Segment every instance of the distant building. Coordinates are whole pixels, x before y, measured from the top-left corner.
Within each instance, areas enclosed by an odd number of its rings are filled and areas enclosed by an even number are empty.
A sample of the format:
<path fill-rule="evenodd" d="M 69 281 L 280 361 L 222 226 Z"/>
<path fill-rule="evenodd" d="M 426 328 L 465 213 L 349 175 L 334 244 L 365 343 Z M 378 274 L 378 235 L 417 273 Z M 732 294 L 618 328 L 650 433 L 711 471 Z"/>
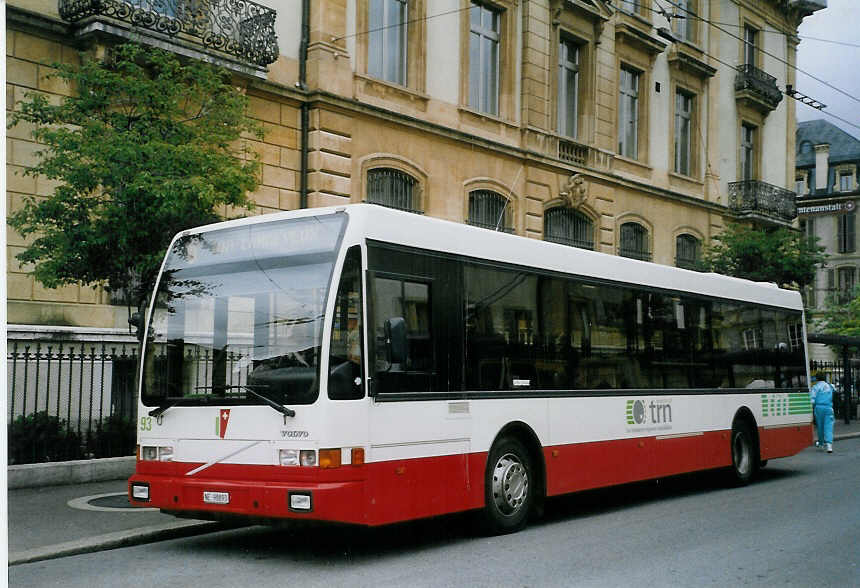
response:
<path fill-rule="evenodd" d="M 795 187 L 800 227 L 809 237 L 817 237 L 829 257 L 827 267 L 818 271 L 814 285 L 805 292 L 807 305 L 812 319 L 825 308 L 831 298 L 846 303 L 857 281 L 860 258 L 857 243 L 857 206 L 860 201 L 860 189 L 858 185 L 858 167 L 860 163 L 860 140 L 825 120 L 799 122 L 796 137 L 796 160 Z M 825 359 L 823 348 L 814 354 L 814 359 Z"/>

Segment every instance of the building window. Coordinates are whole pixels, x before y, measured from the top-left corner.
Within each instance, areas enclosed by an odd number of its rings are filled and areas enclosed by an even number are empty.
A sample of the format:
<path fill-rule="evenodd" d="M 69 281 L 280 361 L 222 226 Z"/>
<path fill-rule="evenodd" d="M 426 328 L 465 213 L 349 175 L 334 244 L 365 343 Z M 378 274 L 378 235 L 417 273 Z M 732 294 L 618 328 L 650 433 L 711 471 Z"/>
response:
<path fill-rule="evenodd" d="M 747 350 L 761 349 L 763 340 L 763 329 L 755 327 L 753 328 L 748 328 L 743 330 L 744 349 Z"/>
<path fill-rule="evenodd" d="M 558 91 L 558 130 L 561 135 L 574 138 L 577 136 L 578 96 L 580 52 L 577 44 L 570 40 L 562 38 L 559 44 Z"/>
<path fill-rule="evenodd" d="M 692 149 L 691 136 L 691 126 L 693 107 L 693 96 L 686 92 L 679 90 L 676 91 L 675 108 L 675 119 L 674 138 L 675 160 L 674 164 L 676 173 L 682 174 L 688 176 L 692 175 L 691 168 Z"/>
<path fill-rule="evenodd" d="M 810 244 L 815 244 L 816 240 L 815 227 L 815 220 L 813 217 L 809 217 L 800 221 L 800 230 L 803 232 Z"/>
<path fill-rule="evenodd" d="M 791 323 L 787 324 L 789 344 L 792 351 L 803 350 L 803 322 L 798 322 L 796 323 Z"/>
<path fill-rule="evenodd" d="M 741 180 L 751 180 L 755 178 L 756 174 L 755 170 L 756 168 L 755 154 L 756 150 L 756 127 L 746 123 L 741 124 L 741 137 L 740 141 L 741 153 Z"/>
<path fill-rule="evenodd" d="M 855 235 L 856 217 L 856 213 L 847 213 L 839 216 L 837 221 L 838 229 L 837 239 L 838 241 L 838 253 L 852 253 L 856 251 L 856 240 Z"/>
<path fill-rule="evenodd" d="M 544 240 L 550 242 L 591 250 L 594 250 L 594 226 L 593 221 L 580 212 L 565 207 L 557 207 L 546 210 L 544 217 Z"/>
<path fill-rule="evenodd" d="M 639 95 L 639 87 L 640 73 L 622 66 L 620 75 L 619 94 L 619 121 L 618 154 L 634 159 L 638 156 Z"/>
<path fill-rule="evenodd" d="M 624 12 L 631 14 L 636 14 L 640 12 L 641 8 L 642 0 L 620 0 L 619 4 L 619 8 Z"/>
<path fill-rule="evenodd" d="M 401 85 L 407 85 L 407 0 L 370 0 L 369 5 L 368 61 L 368 75 Z"/>
<path fill-rule="evenodd" d="M 499 230 L 511 233 L 513 229 L 510 222 L 511 216 L 507 198 L 498 193 L 488 190 L 475 190 L 469 193 L 469 215 L 468 224 L 493 230 Z"/>
<path fill-rule="evenodd" d="M 648 243 L 648 232 L 646 228 L 640 224 L 633 222 L 628 222 L 621 225 L 620 230 L 620 240 L 619 255 L 625 257 L 648 261 L 651 259 Z"/>
<path fill-rule="evenodd" d="M 806 180 L 805 176 L 796 176 L 795 183 L 795 191 L 798 196 L 806 194 Z"/>
<path fill-rule="evenodd" d="M 367 171 L 367 202 L 373 203 L 392 208 L 413 212 L 418 212 L 417 204 L 415 196 L 416 188 L 416 180 L 407 174 L 398 170 L 389 168 L 378 168 Z"/>
<path fill-rule="evenodd" d="M 744 42 L 743 57 L 744 55 L 744 64 L 753 66 L 757 66 L 758 38 L 758 30 L 748 25 L 745 25 L 743 38 Z"/>
<path fill-rule="evenodd" d="M 837 298 L 840 303 L 845 304 L 851 300 L 851 295 L 855 285 L 856 273 L 856 267 L 839 267 L 837 271 L 838 287 Z"/>
<path fill-rule="evenodd" d="M 476 110 L 490 114 L 497 115 L 499 111 L 499 53 L 500 31 L 500 12 L 489 7 L 473 2 L 470 11 L 469 78 L 469 106 Z"/>
<path fill-rule="evenodd" d="M 853 174 L 850 172 L 840 172 L 839 177 L 839 190 L 845 192 L 853 190 Z"/>
<path fill-rule="evenodd" d="M 676 266 L 680 268 L 691 269 L 696 269 L 700 260 L 701 254 L 701 243 L 697 238 L 689 234 L 677 235 L 676 242 Z"/>
<path fill-rule="evenodd" d="M 696 0 L 675 0 L 675 4 L 674 13 L 676 17 L 672 19 L 672 28 L 675 38 L 684 41 L 692 43 L 696 42 L 696 20 L 693 16 L 696 10 Z"/>

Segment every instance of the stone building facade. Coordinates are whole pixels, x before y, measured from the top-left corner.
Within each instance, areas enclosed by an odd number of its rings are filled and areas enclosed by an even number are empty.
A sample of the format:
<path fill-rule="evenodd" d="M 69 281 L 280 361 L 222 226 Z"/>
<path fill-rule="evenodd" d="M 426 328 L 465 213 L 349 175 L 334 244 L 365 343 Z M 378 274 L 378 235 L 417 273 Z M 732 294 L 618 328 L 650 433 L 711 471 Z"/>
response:
<path fill-rule="evenodd" d="M 254 145 L 262 161 L 261 185 L 252 196 L 258 213 L 363 201 L 376 202 L 454 221 L 507 230 L 525 238 L 546 239 L 669 265 L 692 265 L 705 244 L 732 218 L 779 226 L 794 224 L 795 110 L 781 90 L 793 82 L 798 23 L 827 2 L 803 0 L 686 0 L 672 3 L 662 0 L 293 0 L 248 2 L 164 0 L 7 0 L 7 110 L 34 90 L 59 98 L 68 90 L 49 77 L 51 61 L 75 62 L 83 51 L 130 39 L 228 67 L 250 98 L 250 115 L 263 123 L 265 137 Z M 100 288 L 78 286 L 44 289 L 14 257 L 27 243 L 10 228 L 7 245 L 8 322 L 21 332 L 60 328 L 76 333 L 128 333 L 126 309 Z M 14 211 L 27 196 L 48 196 L 54 184 L 19 173 L 35 162 L 37 148 L 25 124 L 8 130 L 7 155 L 8 208 Z"/>

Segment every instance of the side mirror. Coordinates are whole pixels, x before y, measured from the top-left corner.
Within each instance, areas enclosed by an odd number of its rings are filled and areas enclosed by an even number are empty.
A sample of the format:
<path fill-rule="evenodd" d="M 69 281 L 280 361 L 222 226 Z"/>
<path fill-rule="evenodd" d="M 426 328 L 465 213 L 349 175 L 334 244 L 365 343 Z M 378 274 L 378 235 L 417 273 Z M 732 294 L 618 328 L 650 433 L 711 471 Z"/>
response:
<path fill-rule="evenodd" d="M 393 317 L 386 320 L 384 324 L 384 333 L 389 363 L 394 364 L 402 364 L 406 362 L 408 345 L 407 343 L 405 319 L 402 317 Z"/>

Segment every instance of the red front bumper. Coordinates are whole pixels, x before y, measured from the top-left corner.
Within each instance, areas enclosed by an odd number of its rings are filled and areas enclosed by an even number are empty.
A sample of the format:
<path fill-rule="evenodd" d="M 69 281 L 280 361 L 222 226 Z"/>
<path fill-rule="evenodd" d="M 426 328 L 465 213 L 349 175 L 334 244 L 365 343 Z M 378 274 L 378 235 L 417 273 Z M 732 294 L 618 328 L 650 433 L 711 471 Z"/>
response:
<path fill-rule="evenodd" d="M 175 513 L 204 518 L 248 517 L 254 519 L 308 519 L 360 524 L 368 524 L 365 500 L 365 481 L 362 467 L 348 467 L 330 471 L 310 469 L 306 471 L 268 466 L 215 465 L 195 475 L 186 475 L 201 464 L 184 463 L 138 462 L 136 472 L 128 481 L 129 502 L 134 506 L 157 508 Z M 290 494 L 310 496 L 310 509 L 291 508 Z M 204 493 L 226 493 L 229 501 L 225 504 L 215 504 L 204 500 Z M 133 486 L 148 486 L 148 501 L 134 498 Z"/>

